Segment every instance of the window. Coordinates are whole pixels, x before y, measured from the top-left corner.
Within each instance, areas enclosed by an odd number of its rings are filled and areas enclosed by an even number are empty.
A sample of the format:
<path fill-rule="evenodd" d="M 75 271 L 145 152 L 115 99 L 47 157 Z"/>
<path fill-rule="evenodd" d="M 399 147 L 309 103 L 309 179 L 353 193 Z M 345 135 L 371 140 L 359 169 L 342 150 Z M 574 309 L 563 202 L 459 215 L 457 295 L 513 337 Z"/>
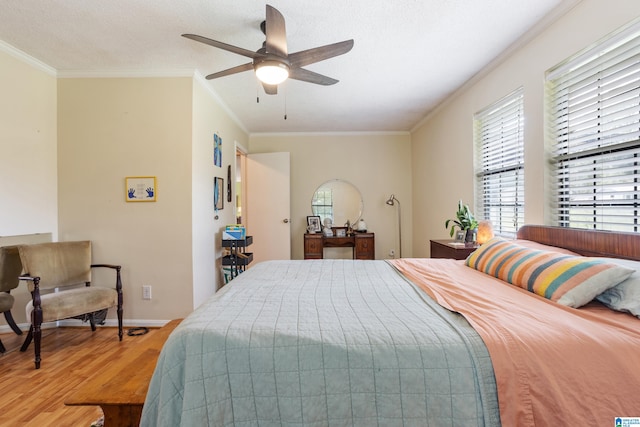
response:
<path fill-rule="evenodd" d="M 552 147 L 552 221 L 557 226 L 635 232 L 639 230 L 640 133 L 640 22 L 636 22 L 593 47 L 549 71 L 547 75 L 546 92 L 548 111 L 547 129 Z"/>
<path fill-rule="evenodd" d="M 523 105 L 523 90 L 521 88 L 474 115 L 474 138 L 476 146 L 476 202 L 475 213 L 477 218 L 491 220 L 495 233 L 504 236 L 515 236 L 516 231 L 524 222 L 524 128 Z"/>

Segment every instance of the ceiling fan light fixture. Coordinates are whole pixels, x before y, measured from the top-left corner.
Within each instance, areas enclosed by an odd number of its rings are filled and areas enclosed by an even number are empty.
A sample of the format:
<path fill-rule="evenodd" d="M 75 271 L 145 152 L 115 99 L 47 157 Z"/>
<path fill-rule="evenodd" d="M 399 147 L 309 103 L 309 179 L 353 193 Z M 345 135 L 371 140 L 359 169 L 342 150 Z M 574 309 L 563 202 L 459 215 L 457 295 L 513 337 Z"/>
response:
<path fill-rule="evenodd" d="M 272 60 L 268 60 L 262 62 L 256 66 L 255 73 L 259 80 L 264 83 L 270 85 L 277 85 L 285 81 L 289 76 L 289 66 L 281 62 Z"/>

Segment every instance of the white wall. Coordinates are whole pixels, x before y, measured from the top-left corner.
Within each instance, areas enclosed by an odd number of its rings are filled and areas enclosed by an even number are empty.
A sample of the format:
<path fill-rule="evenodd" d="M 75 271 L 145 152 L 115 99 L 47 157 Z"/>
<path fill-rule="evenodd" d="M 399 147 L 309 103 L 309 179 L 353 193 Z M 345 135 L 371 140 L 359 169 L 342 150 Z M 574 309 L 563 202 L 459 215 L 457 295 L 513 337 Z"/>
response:
<path fill-rule="evenodd" d="M 564 16 L 485 75 L 465 87 L 428 117 L 412 134 L 412 170 L 414 213 L 414 256 L 429 256 L 428 248 L 419 243 L 427 239 L 448 238 L 448 233 L 444 226 L 445 220 L 453 216 L 459 199 L 473 205 L 473 133 L 472 122 L 473 114 L 519 87 L 524 86 L 525 133 L 525 223 L 545 223 L 547 203 L 545 197 L 545 172 L 544 107 L 543 103 L 545 71 L 640 15 L 640 2 L 633 0 L 583 0 Z"/>
<path fill-rule="evenodd" d="M 293 259 L 303 259 L 303 235 L 306 229 L 306 217 L 311 214 L 311 199 L 316 189 L 324 182 L 335 179 L 343 179 L 355 185 L 362 192 L 364 206 L 363 215 L 369 231 L 375 233 L 376 259 L 388 258 L 389 249 L 394 249 L 398 255 L 397 210 L 384 203 L 393 192 L 402 204 L 402 229 L 403 257 L 411 257 L 412 239 L 411 171 L 407 166 L 410 162 L 410 136 L 406 133 L 385 134 L 381 133 L 354 133 L 350 134 L 255 134 L 250 137 L 250 153 L 289 152 L 291 157 L 291 243 Z"/>

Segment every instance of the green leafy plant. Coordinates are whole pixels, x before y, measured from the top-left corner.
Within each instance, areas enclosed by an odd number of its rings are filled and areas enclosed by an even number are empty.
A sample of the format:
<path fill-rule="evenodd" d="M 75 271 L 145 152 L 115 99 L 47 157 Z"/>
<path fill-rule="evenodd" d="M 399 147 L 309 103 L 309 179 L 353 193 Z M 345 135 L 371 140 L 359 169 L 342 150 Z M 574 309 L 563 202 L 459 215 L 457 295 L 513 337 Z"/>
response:
<path fill-rule="evenodd" d="M 472 230 L 477 229 L 478 223 L 471 211 L 468 205 L 463 204 L 462 199 L 458 203 L 458 209 L 456 213 L 456 219 L 450 219 L 446 220 L 445 224 L 445 228 L 450 228 L 450 236 L 453 237 L 456 226 L 462 230 Z"/>

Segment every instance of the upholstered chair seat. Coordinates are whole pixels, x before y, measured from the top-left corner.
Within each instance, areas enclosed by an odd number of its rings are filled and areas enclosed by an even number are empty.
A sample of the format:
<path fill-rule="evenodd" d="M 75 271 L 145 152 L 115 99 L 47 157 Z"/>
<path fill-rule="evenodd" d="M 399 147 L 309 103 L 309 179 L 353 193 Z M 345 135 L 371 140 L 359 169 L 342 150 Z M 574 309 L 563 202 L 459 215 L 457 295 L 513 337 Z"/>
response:
<path fill-rule="evenodd" d="M 41 304 L 44 309 L 42 313 L 43 317 L 42 322 L 49 322 L 58 320 L 71 318 L 113 307 L 117 305 L 117 293 L 115 289 L 94 286 L 73 289 L 63 292 L 52 293 L 41 295 Z M 33 309 L 33 302 L 32 300 L 27 303 L 26 310 L 26 316 L 30 320 Z"/>
<path fill-rule="evenodd" d="M 0 292 L 0 312 L 5 312 L 11 310 L 14 304 L 15 300 L 15 298 L 10 294 L 2 292 Z"/>

